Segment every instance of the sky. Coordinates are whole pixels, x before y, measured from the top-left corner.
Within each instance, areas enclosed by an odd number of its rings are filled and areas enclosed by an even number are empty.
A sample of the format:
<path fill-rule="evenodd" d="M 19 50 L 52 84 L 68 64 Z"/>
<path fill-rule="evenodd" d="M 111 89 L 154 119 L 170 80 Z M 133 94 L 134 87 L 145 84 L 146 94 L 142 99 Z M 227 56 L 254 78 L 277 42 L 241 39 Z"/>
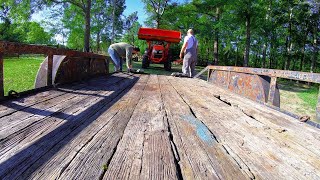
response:
<path fill-rule="evenodd" d="M 138 21 L 141 25 L 145 25 L 144 24 L 145 19 L 146 21 L 147 15 L 144 8 L 144 3 L 139 0 L 126 0 L 126 9 L 125 9 L 123 14 L 126 16 L 128 16 L 134 12 L 137 11 L 138 13 Z M 32 15 L 31 20 L 33 21 L 40 22 L 45 19 L 46 15 L 46 10 L 43 10 Z M 63 41 L 62 40 L 62 36 L 60 35 L 56 35 L 55 39 L 59 42 Z M 173 2 L 184 3 L 190 1 L 188 0 L 173 0 Z"/>
<path fill-rule="evenodd" d="M 142 23 L 146 20 L 147 16 L 146 13 L 144 9 L 144 4 L 139 0 L 126 0 L 126 5 L 127 7 L 124 12 L 124 15 L 127 16 L 136 11 L 138 12 L 138 22 L 143 25 L 145 23 Z"/>
<path fill-rule="evenodd" d="M 144 7 L 144 3 L 141 2 L 141 0 L 126 0 L 126 4 L 127 8 L 125 10 L 123 14 L 126 16 L 127 16 L 136 11 L 138 11 L 138 22 L 143 25 L 145 20 L 146 20 L 147 16 Z M 45 11 L 41 11 L 32 15 L 32 20 L 39 22 L 43 19 L 45 15 Z M 188 1 L 190 0 L 172 0 L 179 3 L 189 2 Z"/>

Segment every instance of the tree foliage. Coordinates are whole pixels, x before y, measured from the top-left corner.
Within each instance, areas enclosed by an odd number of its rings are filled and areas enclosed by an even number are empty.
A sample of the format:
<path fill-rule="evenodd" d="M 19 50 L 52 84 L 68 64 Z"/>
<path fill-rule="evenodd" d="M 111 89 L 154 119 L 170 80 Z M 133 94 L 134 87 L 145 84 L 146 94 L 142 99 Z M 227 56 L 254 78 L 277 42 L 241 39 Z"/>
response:
<path fill-rule="evenodd" d="M 149 17 L 146 22 L 149 26 L 154 26 L 152 27 L 160 28 L 162 25 L 162 17 L 164 14 L 168 6 L 172 2 L 169 0 L 143 0 L 141 1 L 145 4 L 145 8 L 149 16 Z M 175 2 L 174 4 L 176 4 Z"/>
<path fill-rule="evenodd" d="M 188 28 L 194 28 L 197 37 L 199 41 L 199 64 L 211 64 L 228 65 L 273 68 L 304 71 L 319 71 L 317 64 L 319 63 L 319 26 L 320 17 L 319 8 L 320 4 L 314 0 L 307 1 L 301 0 L 280 1 L 266 0 L 238 0 L 232 1 L 210 0 L 194 0 L 190 3 L 178 4 L 174 6 L 168 6 L 162 17 L 162 27 L 179 30 L 185 33 Z"/>
<path fill-rule="evenodd" d="M 145 5 L 145 9 L 149 17 L 146 22 L 147 26 L 181 31 L 184 36 L 189 28 L 194 29 L 199 42 L 198 55 L 199 63 L 204 65 L 211 64 L 271 68 L 305 71 L 318 72 L 320 40 L 320 13 L 318 0 L 291 0 L 285 1 L 263 0 L 191 0 L 180 3 L 176 0 L 142 0 Z M 143 47 L 145 42 L 138 40 L 136 33 L 141 26 L 138 22 L 137 12 L 125 17 L 123 13 L 126 7 L 124 0 L 0 0 L 0 36 L 1 40 L 43 44 L 52 43 L 52 36 L 59 37 L 70 48 L 82 50 L 103 51 L 113 42 L 123 41 Z M 30 16 L 33 12 L 46 8 L 52 9 L 51 16 L 47 15 L 47 23 L 29 23 Z M 43 28 L 51 30 L 47 33 Z"/>

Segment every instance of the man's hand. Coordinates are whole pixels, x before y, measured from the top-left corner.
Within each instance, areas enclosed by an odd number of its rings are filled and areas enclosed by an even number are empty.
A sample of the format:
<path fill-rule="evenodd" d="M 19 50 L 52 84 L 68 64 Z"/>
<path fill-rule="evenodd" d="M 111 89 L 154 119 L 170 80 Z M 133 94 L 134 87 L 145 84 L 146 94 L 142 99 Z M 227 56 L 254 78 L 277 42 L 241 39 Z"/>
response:
<path fill-rule="evenodd" d="M 183 57 L 183 53 L 179 53 L 181 54 L 179 56 L 181 60 Z"/>

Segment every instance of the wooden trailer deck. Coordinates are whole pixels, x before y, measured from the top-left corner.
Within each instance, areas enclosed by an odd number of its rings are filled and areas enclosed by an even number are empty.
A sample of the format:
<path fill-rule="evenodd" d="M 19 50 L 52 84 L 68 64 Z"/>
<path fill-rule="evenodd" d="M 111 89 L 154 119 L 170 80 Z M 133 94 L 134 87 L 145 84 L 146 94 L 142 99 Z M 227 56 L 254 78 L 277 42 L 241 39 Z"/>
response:
<path fill-rule="evenodd" d="M 67 85 L 22 98 L 2 103 L 0 109 L 0 179 L 320 179 L 320 133 L 318 129 L 272 109 L 232 93 L 201 80 L 152 75 L 133 75 L 121 73 L 105 77 L 96 78 L 86 82 Z"/>

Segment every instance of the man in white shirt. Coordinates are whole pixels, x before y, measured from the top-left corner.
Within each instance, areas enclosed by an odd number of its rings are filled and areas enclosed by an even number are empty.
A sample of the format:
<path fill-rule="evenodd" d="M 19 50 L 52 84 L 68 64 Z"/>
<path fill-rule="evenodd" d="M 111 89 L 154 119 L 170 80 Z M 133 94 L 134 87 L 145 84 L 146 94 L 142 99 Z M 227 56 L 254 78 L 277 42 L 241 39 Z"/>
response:
<path fill-rule="evenodd" d="M 194 33 L 192 29 L 190 29 L 187 31 L 187 35 L 184 39 L 184 41 L 183 45 L 181 49 L 180 56 L 178 57 L 182 58 L 184 53 L 182 72 L 182 73 L 190 77 L 196 76 L 195 67 L 197 59 L 197 52 L 198 42 L 196 38 L 194 37 Z"/>

